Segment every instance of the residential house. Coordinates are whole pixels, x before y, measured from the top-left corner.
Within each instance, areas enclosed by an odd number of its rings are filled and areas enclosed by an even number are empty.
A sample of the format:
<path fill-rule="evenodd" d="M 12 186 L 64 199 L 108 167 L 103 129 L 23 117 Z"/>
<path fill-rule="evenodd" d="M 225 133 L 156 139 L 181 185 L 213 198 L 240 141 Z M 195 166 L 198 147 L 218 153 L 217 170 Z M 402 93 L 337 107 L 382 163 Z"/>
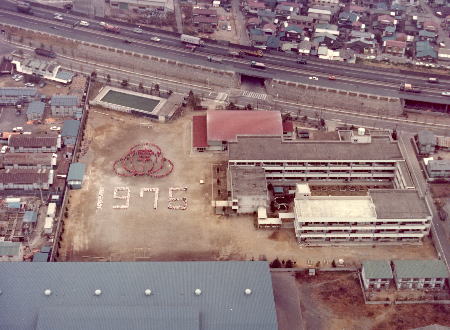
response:
<path fill-rule="evenodd" d="M 59 136 L 55 135 L 21 135 L 11 135 L 8 140 L 8 145 L 10 149 L 10 152 L 42 152 L 46 153 L 47 152 L 56 153 L 61 145 L 61 141 Z"/>
<path fill-rule="evenodd" d="M 308 16 L 314 19 L 314 23 L 324 24 L 325 23 L 329 23 L 331 19 L 332 15 L 331 11 L 330 10 L 311 8 L 309 8 L 308 11 Z"/>
<path fill-rule="evenodd" d="M 429 160 L 427 166 L 426 166 L 429 177 L 435 179 L 450 179 L 450 160 L 446 159 L 448 160 Z"/>
<path fill-rule="evenodd" d="M 332 24 L 318 24 L 315 29 L 315 33 L 327 33 L 332 35 L 339 36 L 340 33 L 337 26 Z"/>
<path fill-rule="evenodd" d="M 418 36 L 420 41 L 426 41 L 435 42 L 437 38 L 437 34 L 434 32 L 433 32 L 426 30 L 420 30 Z"/>
<path fill-rule="evenodd" d="M 348 11 L 351 12 L 358 13 L 356 14 L 361 15 L 367 12 L 368 9 L 364 7 L 352 4 L 348 6 Z"/>
<path fill-rule="evenodd" d="M 258 17 L 250 17 L 247 21 L 246 25 L 247 29 L 252 29 L 256 28 L 261 24 L 262 20 Z"/>
<path fill-rule="evenodd" d="M 0 105 L 15 105 L 23 100 L 30 103 L 33 99 L 37 97 L 37 88 L 26 88 L 4 87 L 0 89 Z"/>
<path fill-rule="evenodd" d="M 314 36 L 313 42 L 318 45 L 326 46 L 331 49 L 338 49 L 334 47 L 333 46 L 338 38 L 334 35 L 327 33 L 315 33 Z"/>
<path fill-rule="evenodd" d="M 312 46 L 312 45 L 311 41 L 304 39 L 306 40 L 302 40 L 298 46 L 298 50 L 300 54 L 305 55 L 310 55 L 311 50 Z"/>
<path fill-rule="evenodd" d="M 279 36 L 269 36 L 266 43 L 267 49 L 270 49 L 279 50 L 281 45 L 281 41 Z"/>
<path fill-rule="evenodd" d="M 393 271 L 395 282 L 397 289 L 443 289 L 449 276 L 448 269 L 443 261 L 435 259 L 436 260 L 396 260 L 392 261 Z"/>
<path fill-rule="evenodd" d="M 213 9 L 195 8 L 192 11 L 192 15 L 195 16 L 200 16 L 213 17 L 217 17 L 217 11 Z"/>
<path fill-rule="evenodd" d="M 406 42 L 399 41 L 393 40 L 387 40 L 383 42 L 384 53 L 393 55 L 398 56 L 404 56 L 406 49 Z"/>
<path fill-rule="evenodd" d="M 415 58 L 422 61 L 433 61 L 437 60 L 437 53 L 432 46 L 429 41 L 417 41 L 416 43 Z"/>
<path fill-rule="evenodd" d="M 277 17 L 283 17 L 285 18 L 295 13 L 296 14 L 300 13 L 299 12 L 299 8 L 297 7 L 292 6 L 288 4 L 283 4 L 281 3 L 276 6 L 275 11 Z"/>
<path fill-rule="evenodd" d="M 261 29 L 253 29 L 249 30 L 249 37 L 251 41 L 253 47 L 266 47 L 266 44 L 269 36 L 264 33 Z"/>
<path fill-rule="evenodd" d="M 431 20 L 425 20 L 422 24 L 422 28 L 426 30 L 427 31 L 431 32 L 435 32 L 435 33 L 439 32 L 439 24 Z"/>
<path fill-rule="evenodd" d="M 63 124 L 61 135 L 63 145 L 69 146 L 73 146 L 76 144 L 76 140 L 78 135 L 78 133 L 80 126 L 80 121 L 76 120 L 65 120 Z"/>
<path fill-rule="evenodd" d="M 261 10 L 265 10 L 266 9 L 266 5 L 262 2 L 253 1 L 249 1 L 247 4 L 246 9 L 248 13 L 255 14 L 259 14 L 257 13 Z"/>
<path fill-rule="evenodd" d="M 446 61 L 450 61 L 450 49 L 448 48 L 440 48 L 438 51 L 438 59 L 441 60 Z"/>
<path fill-rule="evenodd" d="M 379 17 L 378 15 L 377 22 L 380 24 L 386 26 L 391 26 L 396 25 L 396 21 L 395 18 L 389 15 L 380 15 Z"/>
<path fill-rule="evenodd" d="M 334 9 L 339 9 L 339 0 L 310 0 L 308 1 L 311 7 L 312 6 L 328 6 Z"/>
<path fill-rule="evenodd" d="M 0 190 L 7 190 L 11 189 L 16 190 L 36 190 L 40 189 L 44 190 L 48 190 L 54 179 L 53 170 L 46 170 L 42 169 L 34 170 L 27 170 L 15 169 L 13 170 L 6 170 L 0 171 Z"/>
<path fill-rule="evenodd" d="M 365 290 L 374 289 L 388 289 L 393 279 L 393 275 L 391 267 L 390 262 L 386 260 L 371 260 L 367 261 L 362 261 L 361 276 L 364 286 Z"/>
<path fill-rule="evenodd" d="M 219 17 L 207 16 L 194 16 L 193 18 L 193 22 L 196 27 L 201 26 L 202 28 L 210 31 L 213 32 L 213 30 L 217 28 L 219 19 L 217 18 Z"/>
<path fill-rule="evenodd" d="M 82 115 L 82 110 L 80 102 L 78 96 L 74 95 L 56 95 L 52 97 L 50 102 L 51 106 L 51 112 L 52 116 L 57 117 L 75 117 L 76 119 L 80 119 Z"/>
<path fill-rule="evenodd" d="M 45 107 L 45 103 L 44 103 L 40 101 L 34 101 L 28 104 L 28 106 L 26 116 L 27 114 L 27 120 L 42 120 L 44 113 Z"/>
<path fill-rule="evenodd" d="M 339 14 L 338 21 L 338 26 L 343 27 L 352 28 L 355 23 L 358 22 L 360 17 L 355 13 L 354 12 L 344 11 Z"/>
<path fill-rule="evenodd" d="M 277 28 L 274 24 L 270 23 L 268 23 L 264 25 L 263 26 L 261 29 L 265 34 L 270 35 L 274 35 L 276 33 L 277 29 Z"/>
<path fill-rule="evenodd" d="M 396 26 L 386 26 L 383 31 L 382 36 L 383 38 L 387 37 L 391 37 L 395 35 L 396 30 Z M 385 40 L 389 40 L 387 39 L 382 39 Z"/>
<path fill-rule="evenodd" d="M 345 44 L 347 48 L 349 48 L 359 54 L 364 54 L 368 55 L 371 54 L 375 54 L 376 50 L 376 42 L 373 40 L 368 40 L 364 38 L 353 38 Z"/>
<path fill-rule="evenodd" d="M 313 31 L 315 27 L 314 20 L 314 18 L 309 16 L 299 15 L 293 14 L 290 18 L 289 23 L 291 23 L 300 26 L 302 29 L 310 31 Z"/>
<path fill-rule="evenodd" d="M 285 23 L 285 28 L 284 26 L 283 30 L 285 33 L 284 35 L 281 39 L 284 41 L 298 42 L 302 39 L 302 35 L 303 31 L 301 27 L 297 25 L 288 23 Z"/>
<path fill-rule="evenodd" d="M 353 39 L 353 38 L 358 39 L 370 40 L 374 40 L 375 39 L 375 35 L 373 33 L 367 32 L 355 31 L 351 31 L 350 34 L 350 38 Z"/>

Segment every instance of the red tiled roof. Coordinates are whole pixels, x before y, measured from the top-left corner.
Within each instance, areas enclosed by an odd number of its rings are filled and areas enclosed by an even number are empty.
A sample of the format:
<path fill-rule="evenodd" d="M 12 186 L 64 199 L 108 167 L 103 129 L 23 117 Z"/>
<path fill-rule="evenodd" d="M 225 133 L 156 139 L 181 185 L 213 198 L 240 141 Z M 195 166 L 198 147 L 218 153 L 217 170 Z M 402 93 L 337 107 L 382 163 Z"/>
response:
<path fill-rule="evenodd" d="M 41 165 L 50 166 L 52 162 L 52 153 L 5 153 L 2 157 L 2 161 L 3 165 L 12 165 L 16 164 L 23 165 Z"/>
<path fill-rule="evenodd" d="M 283 132 L 281 115 L 280 112 L 274 111 L 260 111 L 242 110 L 238 111 L 232 110 L 212 110 L 207 112 L 207 137 L 208 141 L 236 141 L 237 135 L 251 135 L 268 136 L 272 135 L 281 136 Z"/>
<path fill-rule="evenodd" d="M 194 16 L 197 15 L 217 15 L 217 14 L 216 10 L 208 9 L 198 8 L 194 8 L 192 12 L 192 13 Z"/>
<path fill-rule="evenodd" d="M 207 119 L 206 115 L 202 116 L 193 116 L 193 124 L 192 133 L 193 139 L 192 143 L 193 147 L 206 147 L 208 146 L 207 141 Z"/>
<path fill-rule="evenodd" d="M 290 6 L 296 8 L 301 8 L 301 4 L 299 3 L 290 2 L 286 1 L 282 1 L 284 2 L 280 2 L 279 5 Z"/>
<path fill-rule="evenodd" d="M 42 136 L 24 135 L 11 135 L 9 139 L 8 145 L 12 147 L 38 148 L 43 147 L 52 147 L 57 145 L 57 136 L 50 136 L 46 135 Z"/>
<path fill-rule="evenodd" d="M 198 16 L 193 17 L 194 23 L 205 23 L 209 24 L 218 23 L 218 18 L 216 17 Z"/>
<path fill-rule="evenodd" d="M 248 19 L 247 24 L 259 24 L 260 22 L 260 18 L 258 17 L 252 17 Z"/>
<path fill-rule="evenodd" d="M 363 7 L 355 5 L 350 5 L 349 8 L 350 11 L 355 12 L 360 12 L 358 13 L 365 12 L 367 9 L 364 7 Z"/>
<path fill-rule="evenodd" d="M 406 48 L 406 42 L 402 41 L 392 40 L 387 40 L 386 43 L 386 47 L 393 47 Z"/>
<path fill-rule="evenodd" d="M 265 4 L 261 2 L 251 1 L 252 2 L 248 2 L 248 6 L 251 8 L 256 9 L 265 9 L 266 7 L 266 5 Z"/>
<path fill-rule="evenodd" d="M 386 15 L 382 15 L 378 17 L 378 21 L 388 21 L 392 23 L 395 21 L 395 18 L 391 17 L 393 16 Z"/>
<path fill-rule="evenodd" d="M 293 122 L 289 120 L 283 122 L 283 132 L 293 132 L 294 130 Z"/>
<path fill-rule="evenodd" d="M 48 182 L 49 172 L 45 171 L 29 170 L 9 170 L 0 172 L 0 181 L 4 184 L 12 183 L 21 184 L 44 183 Z"/>
<path fill-rule="evenodd" d="M 401 41 L 406 42 L 407 40 L 407 35 L 404 33 L 399 32 L 397 33 L 396 34 L 396 39 L 397 41 Z"/>

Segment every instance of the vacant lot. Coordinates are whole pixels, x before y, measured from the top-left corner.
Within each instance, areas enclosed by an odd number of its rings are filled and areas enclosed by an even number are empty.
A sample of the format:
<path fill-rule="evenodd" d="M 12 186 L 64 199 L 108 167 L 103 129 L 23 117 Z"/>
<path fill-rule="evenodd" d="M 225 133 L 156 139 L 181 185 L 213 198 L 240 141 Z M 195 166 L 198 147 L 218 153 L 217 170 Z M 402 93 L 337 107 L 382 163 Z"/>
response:
<path fill-rule="evenodd" d="M 450 326 L 450 320 L 448 316 L 450 312 L 450 307 L 445 305 L 365 305 L 356 273 L 322 273 L 315 277 L 297 276 L 297 281 L 299 289 L 301 310 L 305 329 L 411 329 L 437 323 L 443 325 Z"/>
<path fill-rule="evenodd" d="M 299 248 L 292 229 L 277 232 L 256 230 L 253 225 L 253 216 L 231 217 L 215 216 L 211 204 L 211 165 L 225 160 L 227 155 L 218 153 L 192 153 L 190 149 L 191 141 L 191 113 L 187 113 L 184 117 L 166 124 L 152 123 L 145 119 L 102 109 L 91 109 L 82 148 L 83 154 L 81 161 L 88 164 L 84 186 L 81 190 L 71 191 L 61 250 L 62 260 L 225 260 L 229 259 L 244 260 L 264 258 L 271 260 L 276 257 L 295 260 L 299 266 L 320 261 L 321 265 L 329 265 L 334 258 L 343 258 L 348 263 L 358 263 L 361 259 L 390 257 L 419 258 L 434 257 L 434 250 L 428 240 L 424 246 L 392 247 Z M 161 148 L 165 156 L 174 163 L 174 170 L 168 177 L 157 179 L 146 177 L 118 177 L 112 170 L 114 161 L 120 158 L 133 146 L 143 142 L 155 143 Z M 186 211 L 168 209 L 169 187 L 187 187 L 188 191 L 178 193 L 177 197 L 186 197 L 188 206 Z M 114 187 L 128 187 L 130 191 L 129 209 L 113 209 L 114 205 L 124 204 L 125 200 L 113 199 Z M 140 198 L 140 189 L 146 187 L 159 187 L 158 209 L 153 209 L 154 193 L 147 192 Z M 103 204 L 97 209 L 98 194 L 100 189 L 104 189 Z M 199 180 L 204 180 L 206 184 L 200 184 Z"/>

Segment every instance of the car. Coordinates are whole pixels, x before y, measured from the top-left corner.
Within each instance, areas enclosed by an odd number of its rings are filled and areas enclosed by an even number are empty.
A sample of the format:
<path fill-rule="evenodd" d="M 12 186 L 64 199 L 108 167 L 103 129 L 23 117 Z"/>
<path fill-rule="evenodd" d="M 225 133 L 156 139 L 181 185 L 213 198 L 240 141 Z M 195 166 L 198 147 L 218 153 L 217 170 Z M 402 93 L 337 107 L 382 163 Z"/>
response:
<path fill-rule="evenodd" d="M 63 17 L 59 14 L 57 15 L 55 15 L 54 18 L 56 20 L 62 21 L 63 19 Z"/>
<path fill-rule="evenodd" d="M 155 36 L 150 39 L 152 41 L 159 42 L 161 39 L 159 37 Z"/>
<path fill-rule="evenodd" d="M 143 30 L 139 28 L 135 28 L 134 27 L 133 32 L 140 34 L 144 33 L 143 32 Z"/>
<path fill-rule="evenodd" d="M 8 151 L 9 147 L 7 146 L 2 146 L 0 153 L 4 154 L 5 153 Z"/>
<path fill-rule="evenodd" d="M 124 38 L 123 43 L 130 44 L 133 42 L 129 41 L 131 40 L 125 39 Z"/>
<path fill-rule="evenodd" d="M 33 87 L 36 86 L 32 83 L 25 83 L 25 86 L 28 87 Z"/>
<path fill-rule="evenodd" d="M 230 25 L 227 26 L 227 31 L 231 31 L 231 29 L 232 29 Z"/>
<path fill-rule="evenodd" d="M 318 77 L 314 76 L 310 76 L 309 79 L 312 80 L 318 80 Z"/>
<path fill-rule="evenodd" d="M 100 27 L 101 26 L 105 26 L 107 24 L 104 22 L 99 22 Z"/>
<path fill-rule="evenodd" d="M 49 28 L 56 30 L 58 30 L 58 28 L 54 26 L 52 26 Z"/>
<path fill-rule="evenodd" d="M 441 95 L 444 96 L 449 96 L 450 98 L 450 91 L 444 91 L 446 92 L 442 92 Z"/>
<path fill-rule="evenodd" d="M 46 86 L 46 82 L 44 80 L 43 82 L 39 83 L 39 87 L 42 88 Z"/>
<path fill-rule="evenodd" d="M 302 58 L 298 59 L 297 58 L 297 63 L 300 64 L 307 64 L 307 61 L 304 59 L 300 59 Z"/>
<path fill-rule="evenodd" d="M 84 22 L 83 20 L 78 23 L 80 26 L 83 26 L 87 27 L 91 24 L 89 22 L 85 21 Z"/>
<path fill-rule="evenodd" d="M 11 130 L 14 132 L 23 132 L 24 128 L 23 130 L 23 127 L 15 127 Z"/>
<path fill-rule="evenodd" d="M 328 78 L 330 80 L 336 80 L 336 77 L 333 75 L 329 75 Z"/>
<path fill-rule="evenodd" d="M 52 131 L 60 131 L 61 129 L 61 127 L 57 126 L 51 126 L 50 129 Z"/>
<path fill-rule="evenodd" d="M 433 83 L 437 84 L 439 83 L 439 79 L 435 77 L 429 77 L 428 80 L 429 83 Z"/>

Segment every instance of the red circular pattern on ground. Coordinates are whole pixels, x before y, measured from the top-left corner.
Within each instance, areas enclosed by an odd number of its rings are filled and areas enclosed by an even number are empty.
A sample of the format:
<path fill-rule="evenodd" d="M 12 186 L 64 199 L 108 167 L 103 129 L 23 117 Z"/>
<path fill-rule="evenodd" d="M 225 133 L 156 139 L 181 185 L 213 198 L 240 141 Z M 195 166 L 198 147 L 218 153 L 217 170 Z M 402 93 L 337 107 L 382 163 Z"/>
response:
<path fill-rule="evenodd" d="M 170 160 L 164 157 L 160 147 L 152 143 L 145 143 L 141 144 L 138 144 L 130 148 L 128 152 L 121 158 L 114 162 L 113 169 L 117 175 L 126 177 L 137 176 L 149 176 L 155 178 L 161 178 L 169 175 L 173 170 L 174 165 Z"/>

